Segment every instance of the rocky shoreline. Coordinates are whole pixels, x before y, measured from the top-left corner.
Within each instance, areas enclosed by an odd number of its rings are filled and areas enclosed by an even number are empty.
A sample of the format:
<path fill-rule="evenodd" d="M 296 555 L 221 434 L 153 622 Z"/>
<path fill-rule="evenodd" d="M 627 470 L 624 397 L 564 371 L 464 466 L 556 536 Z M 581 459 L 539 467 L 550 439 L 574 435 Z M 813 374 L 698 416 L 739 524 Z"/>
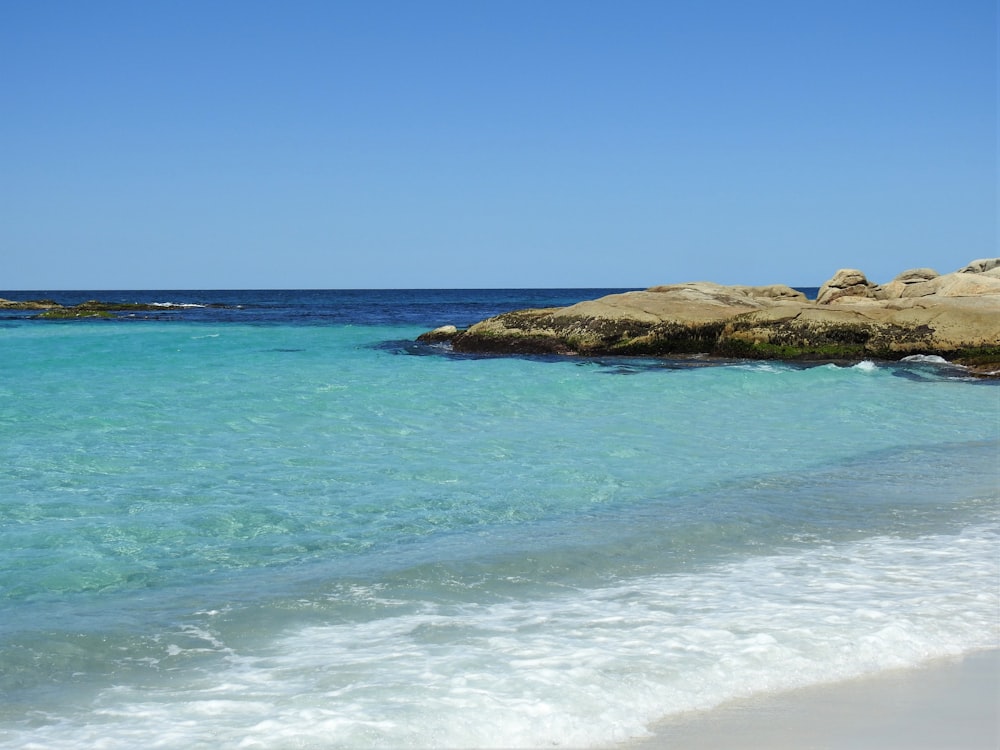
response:
<path fill-rule="evenodd" d="M 188 305 L 165 303 L 117 302 L 104 302 L 97 300 L 91 300 L 71 306 L 66 306 L 56 301 L 48 299 L 17 301 L 0 298 L 0 310 L 34 311 L 38 313 L 35 317 L 42 319 L 110 318 L 118 317 L 117 313 L 160 312 L 167 310 L 179 310 L 188 309 Z"/>
<path fill-rule="evenodd" d="M 885 285 L 871 283 L 860 270 L 842 269 L 821 287 L 816 301 L 785 285 L 755 287 L 696 282 L 651 287 L 645 290 L 615 294 L 561 308 L 519 310 L 497 315 L 462 330 L 446 325 L 417 337 L 423 342 L 446 342 L 457 352 L 508 354 L 558 354 L 584 356 L 668 356 L 701 355 L 729 358 L 823 361 L 899 360 L 912 355 L 938 356 L 967 367 L 976 375 L 1000 377 L 1000 258 L 976 260 L 960 270 L 943 275 L 926 268 L 907 270 Z"/>

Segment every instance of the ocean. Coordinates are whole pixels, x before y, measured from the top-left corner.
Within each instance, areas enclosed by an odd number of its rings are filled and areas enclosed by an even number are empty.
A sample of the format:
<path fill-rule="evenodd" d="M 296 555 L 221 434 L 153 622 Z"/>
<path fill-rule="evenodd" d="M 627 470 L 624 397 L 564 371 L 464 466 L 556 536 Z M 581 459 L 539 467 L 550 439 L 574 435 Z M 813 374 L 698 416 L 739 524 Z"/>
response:
<path fill-rule="evenodd" d="M 184 305 L 101 320 L 44 321 L 20 311 L 0 311 L 0 748 L 463 748 L 606 747 L 646 735 L 665 717 L 739 698 L 876 673 L 1000 646 L 1000 387 L 939 361 L 802 366 L 771 362 L 470 356 L 415 342 L 417 334 L 442 324 L 464 325 L 505 310 L 568 304 L 618 290 L 85 291 L 0 293 L 1 298 L 152 302 Z"/>

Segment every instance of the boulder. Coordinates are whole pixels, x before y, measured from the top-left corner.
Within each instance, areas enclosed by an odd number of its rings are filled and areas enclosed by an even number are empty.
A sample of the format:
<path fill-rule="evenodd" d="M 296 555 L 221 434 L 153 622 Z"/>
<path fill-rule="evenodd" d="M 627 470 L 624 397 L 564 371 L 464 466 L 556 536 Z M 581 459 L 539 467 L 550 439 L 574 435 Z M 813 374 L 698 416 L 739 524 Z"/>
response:
<path fill-rule="evenodd" d="M 939 277 L 935 294 L 940 297 L 972 297 L 995 296 L 1000 295 L 1000 276 L 991 271 L 985 272 L 958 272 Z M 996 271 L 1000 271 L 999 267 Z"/>
<path fill-rule="evenodd" d="M 752 298 L 763 299 L 784 299 L 791 300 L 806 301 L 807 297 L 804 293 L 786 285 L 780 284 L 773 284 L 762 286 L 738 286 L 732 288 L 740 290 Z"/>
<path fill-rule="evenodd" d="M 988 259 L 982 259 L 976 260 L 956 272 L 958 273 L 984 273 L 1000 269 L 1000 258 L 992 258 Z"/>
<path fill-rule="evenodd" d="M 902 272 L 893 280 L 906 284 L 924 282 L 939 277 L 939 273 L 933 269 L 927 268 L 918 268 Z"/>
<path fill-rule="evenodd" d="M 880 288 L 879 298 L 884 299 L 935 297 L 975 297 L 1000 294 L 1000 263 L 994 265 L 990 260 L 981 260 L 959 271 L 939 276 L 930 269 L 917 269 L 900 274 L 891 282 Z"/>
<path fill-rule="evenodd" d="M 877 286 L 867 280 L 863 272 L 855 269 L 839 269 L 835 275 L 820 288 L 816 302 L 820 304 L 830 304 L 844 298 L 862 298 L 875 299 Z"/>
<path fill-rule="evenodd" d="M 898 275 L 889 283 L 881 287 L 877 293 L 879 299 L 896 299 L 906 297 L 916 297 L 925 296 L 936 293 L 938 284 L 933 282 L 941 277 L 935 270 L 928 268 L 919 268 L 906 271 Z"/>

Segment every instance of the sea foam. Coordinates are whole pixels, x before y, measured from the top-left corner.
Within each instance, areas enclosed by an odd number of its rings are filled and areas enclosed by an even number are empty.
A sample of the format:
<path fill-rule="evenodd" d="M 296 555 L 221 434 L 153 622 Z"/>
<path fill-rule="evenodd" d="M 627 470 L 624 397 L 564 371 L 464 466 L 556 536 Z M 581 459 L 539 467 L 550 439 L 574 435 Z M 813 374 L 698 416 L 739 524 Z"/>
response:
<path fill-rule="evenodd" d="M 998 525 L 993 523 L 972 526 L 956 534 L 905 539 L 886 537 L 728 562 L 692 574 L 653 576 L 590 590 L 571 590 L 560 596 L 489 604 L 425 602 L 410 613 L 294 629 L 253 653 L 229 653 L 199 677 L 168 676 L 157 686 L 111 688 L 98 695 L 89 715 L 5 734 L 3 747 L 128 748 L 156 737 L 156 748 L 236 747 L 485 747 L 594 746 L 646 735 L 654 721 L 682 711 L 708 708 L 736 697 L 849 678 L 996 645 L 998 635 Z M 380 590 L 359 586 L 351 594 L 378 606 Z"/>

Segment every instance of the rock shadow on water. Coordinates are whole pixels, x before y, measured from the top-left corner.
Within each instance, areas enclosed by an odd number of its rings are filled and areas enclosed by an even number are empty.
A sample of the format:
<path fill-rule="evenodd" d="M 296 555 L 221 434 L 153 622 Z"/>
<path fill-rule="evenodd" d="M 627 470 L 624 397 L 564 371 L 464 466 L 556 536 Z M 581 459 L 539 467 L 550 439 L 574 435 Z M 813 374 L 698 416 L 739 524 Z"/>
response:
<path fill-rule="evenodd" d="M 452 360 L 461 361 L 495 360 L 506 359 L 520 359 L 529 361 L 562 362 L 570 361 L 568 357 L 561 355 L 538 354 L 534 355 L 512 355 L 487 352 L 456 352 L 448 342 L 438 342 L 416 341 L 408 339 L 382 341 L 369 345 L 370 349 L 396 355 L 424 357 L 440 357 Z"/>
<path fill-rule="evenodd" d="M 700 354 L 672 357 L 643 357 L 611 356 L 601 357 L 565 354 L 546 354 L 475 352 L 455 351 L 447 340 L 436 342 L 404 339 L 383 341 L 371 345 L 371 349 L 387 352 L 394 355 L 439 357 L 459 361 L 514 359 L 525 361 L 568 364 L 578 367 L 595 369 L 599 374 L 614 375 L 632 375 L 651 372 L 674 371 L 684 371 L 708 368 L 738 366 L 774 366 L 774 362 L 718 357 Z M 802 370 L 818 366 L 824 363 L 807 362 L 781 362 L 786 369 Z"/>
<path fill-rule="evenodd" d="M 801 371 L 830 366 L 843 367 L 855 367 L 859 363 L 853 362 L 762 360 L 718 357 L 704 354 L 679 357 L 601 357 L 560 354 L 521 354 L 455 351 L 449 341 L 433 342 L 405 339 L 384 341 L 371 345 L 372 349 L 396 355 L 440 357 L 451 360 L 468 361 L 503 359 L 514 359 L 537 362 L 570 364 L 577 367 L 590 368 L 603 375 L 634 375 L 653 372 L 680 371 L 720 367 L 736 367 Z M 935 382 L 958 381 L 1000 386 L 1000 379 L 976 377 L 964 366 L 950 362 L 941 357 L 917 355 L 900 360 L 872 362 L 872 369 L 886 369 L 892 376 L 915 382 Z"/>

